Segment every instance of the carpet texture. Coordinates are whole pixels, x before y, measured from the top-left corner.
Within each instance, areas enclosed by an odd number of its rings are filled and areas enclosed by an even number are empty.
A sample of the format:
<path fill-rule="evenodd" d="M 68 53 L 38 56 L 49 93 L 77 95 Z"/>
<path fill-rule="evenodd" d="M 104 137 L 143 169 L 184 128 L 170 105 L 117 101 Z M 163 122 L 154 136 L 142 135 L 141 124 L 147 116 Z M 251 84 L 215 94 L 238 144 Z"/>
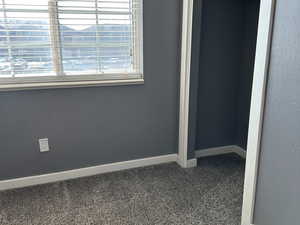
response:
<path fill-rule="evenodd" d="M 139 225 L 240 225 L 244 170 L 244 161 L 235 155 L 224 155 L 226 156 L 211 157 L 199 160 L 197 168 L 183 169 L 174 163 L 135 169 L 57 183 L 1 192 L 0 193 L 0 225 L 7 225 Z"/>

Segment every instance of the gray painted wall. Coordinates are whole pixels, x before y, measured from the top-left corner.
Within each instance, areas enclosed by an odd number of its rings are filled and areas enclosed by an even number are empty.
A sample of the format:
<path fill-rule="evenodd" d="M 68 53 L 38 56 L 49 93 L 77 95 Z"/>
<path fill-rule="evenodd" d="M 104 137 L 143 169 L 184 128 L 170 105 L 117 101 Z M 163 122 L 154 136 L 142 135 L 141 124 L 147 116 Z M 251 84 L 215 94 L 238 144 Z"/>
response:
<path fill-rule="evenodd" d="M 238 144 L 245 148 L 247 139 L 251 92 L 257 31 L 257 22 L 260 0 L 202 0 L 202 9 L 196 8 L 197 12 L 194 13 L 194 19 L 201 22 L 194 23 L 194 28 L 192 72 L 191 97 L 191 101 L 194 105 L 191 106 L 190 121 L 190 139 L 189 137 L 190 155 L 194 146 L 194 150 L 227 145 Z M 199 1 L 197 7 L 201 7 Z M 193 83 L 197 82 L 197 86 Z M 194 108 L 196 104 L 197 109 Z"/>
<path fill-rule="evenodd" d="M 237 0 L 230 0 L 226 1 L 220 0 L 203 0 L 201 36 L 200 45 L 200 54 L 198 94 L 198 109 L 196 149 L 202 149 L 206 148 L 232 144 L 235 140 L 236 118 L 236 97 L 238 82 L 238 77 L 240 73 L 241 49 L 243 38 L 243 1 Z"/>
<path fill-rule="evenodd" d="M 202 18 L 202 0 L 194 1 L 193 24 L 192 45 L 191 65 L 190 88 L 189 111 L 189 119 L 188 152 L 188 159 L 194 158 L 194 152 L 196 148 L 197 133 L 197 129 L 198 105 L 198 96 L 199 70 L 200 46 L 201 30 Z"/>
<path fill-rule="evenodd" d="M 144 0 L 144 53 L 145 85 L 69 89 L 29 91 L 0 93 L 0 180 L 47 173 L 140 158 L 163 155 L 177 152 L 178 132 L 179 86 L 181 9 L 181 0 Z M 42 154 L 38 152 L 38 138 L 49 137 L 51 152 Z"/>
<path fill-rule="evenodd" d="M 285 1 L 277 1 L 271 57 L 264 120 L 260 163 L 255 212 L 255 225 L 299 225 L 300 209 L 299 205 L 300 201 L 300 74 L 300 16 L 299 12 L 300 8 L 300 0 L 287 0 Z"/>

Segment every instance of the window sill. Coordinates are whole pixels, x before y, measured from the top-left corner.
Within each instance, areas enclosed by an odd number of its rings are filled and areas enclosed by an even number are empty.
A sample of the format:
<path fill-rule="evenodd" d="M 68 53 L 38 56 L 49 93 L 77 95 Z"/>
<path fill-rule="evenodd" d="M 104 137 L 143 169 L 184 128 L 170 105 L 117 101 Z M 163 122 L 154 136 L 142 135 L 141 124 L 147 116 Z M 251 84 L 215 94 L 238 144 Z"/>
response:
<path fill-rule="evenodd" d="M 137 85 L 144 84 L 144 79 L 139 78 L 141 79 L 130 79 L 118 80 L 114 80 L 82 81 L 75 81 L 53 82 L 42 82 L 38 83 L 6 84 L 0 84 L 0 92 L 7 91 L 15 91 L 28 90 L 49 89 L 69 88 L 88 87 L 109 86 L 133 85 Z"/>

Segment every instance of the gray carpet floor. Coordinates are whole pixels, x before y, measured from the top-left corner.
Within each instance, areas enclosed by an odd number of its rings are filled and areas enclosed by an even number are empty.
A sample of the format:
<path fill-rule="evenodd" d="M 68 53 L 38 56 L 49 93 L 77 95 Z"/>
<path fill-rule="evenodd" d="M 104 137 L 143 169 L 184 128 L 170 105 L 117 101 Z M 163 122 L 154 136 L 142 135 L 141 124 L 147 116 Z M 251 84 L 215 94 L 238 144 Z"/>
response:
<path fill-rule="evenodd" d="M 7 225 L 139 225 L 240 225 L 244 171 L 244 161 L 236 156 L 228 155 L 202 159 L 198 161 L 198 168 L 183 169 L 174 163 L 135 169 L 68 181 L 15 190 L 0 192 L 0 225 Z"/>

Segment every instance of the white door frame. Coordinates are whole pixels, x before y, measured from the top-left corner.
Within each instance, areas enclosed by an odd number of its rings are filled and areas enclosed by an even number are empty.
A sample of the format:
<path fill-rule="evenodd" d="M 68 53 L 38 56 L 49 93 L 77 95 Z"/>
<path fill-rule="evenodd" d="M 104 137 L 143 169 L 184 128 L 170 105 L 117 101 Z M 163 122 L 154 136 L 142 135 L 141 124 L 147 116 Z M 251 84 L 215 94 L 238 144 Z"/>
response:
<path fill-rule="evenodd" d="M 255 63 L 252 95 L 249 125 L 247 153 L 244 190 L 244 194 L 242 216 L 242 225 L 249 225 L 253 224 L 253 219 L 257 177 L 260 149 L 261 134 L 263 119 L 266 84 L 268 71 L 273 22 L 275 5 L 276 0 L 261 0 L 259 19 L 257 43 Z M 180 102 L 179 131 L 179 142 L 178 161 L 181 166 L 185 168 L 189 166 L 188 159 L 188 129 L 190 85 L 191 58 L 192 42 L 193 8 L 193 0 L 183 0 L 182 38 L 181 57 Z"/>
<path fill-rule="evenodd" d="M 251 105 L 249 123 L 248 139 L 247 152 L 246 165 L 244 187 L 244 191 L 242 215 L 242 225 L 246 225 L 253 224 L 255 202 L 256 188 L 258 172 L 259 161 L 262 130 L 263 123 L 264 107 L 266 95 L 266 86 L 269 66 L 270 58 L 270 54 L 275 6 L 276 0 L 261 0 L 258 29 L 255 64 L 253 81 Z"/>
<path fill-rule="evenodd" d="M 189 123 L 188 125 L 189 113 L 189 107 L 190 85 L 190 79 L 192 40 L 193 13 L 193 0 L 183 0 L 182 26 L 182 30 L 181 61 L 180 96 L 180 104 L 179 127 L 179 142 L 178 159 L 178 163 L 184 168 L 188 168 L 188 131 Z"/>

